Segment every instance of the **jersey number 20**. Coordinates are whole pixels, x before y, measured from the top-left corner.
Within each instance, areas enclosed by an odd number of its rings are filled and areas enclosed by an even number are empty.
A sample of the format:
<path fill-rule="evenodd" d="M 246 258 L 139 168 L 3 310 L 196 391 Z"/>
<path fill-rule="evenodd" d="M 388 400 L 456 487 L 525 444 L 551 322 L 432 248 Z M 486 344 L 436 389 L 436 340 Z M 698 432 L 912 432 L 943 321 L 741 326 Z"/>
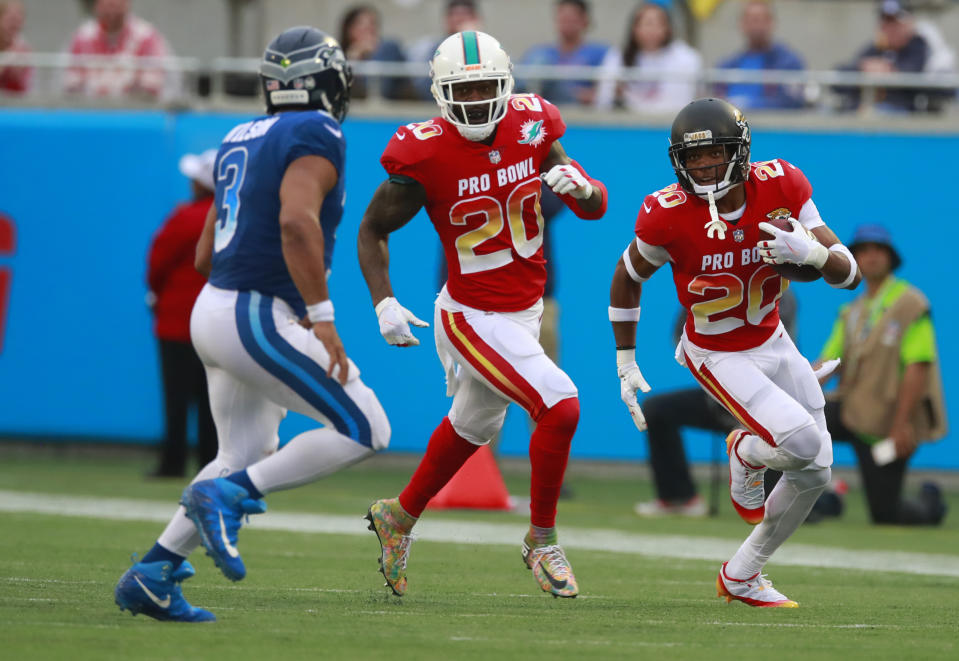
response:
<path fill-rule="evenodd" d="M 225 154 L 219 161 L 217 172 L 217 182 L 224 182 L 220 206 L 217 210 L 217 221 L 215 227 L 214 251 L 218 252 L 222 250 L 230 243 L 237 229 L 237 221 L 240 204 L 239 194 L 245 178 L 245 173 L 247 165 L 248 153 L 246 147 L 236 147 Z"/>
<path fill-rule="evenodd" d="M 461 273 L 466 274 L 482 272 L 505 266 L 513 261 L 513 250 L 522 258 L 528 258 L 535 254 L 542 244 L 544 223 L 539 206 L 541 184 L 538 177 L 521 183 L 509 194 L 504 212 L 503 206 L 495 197 L 481 196 L 459 201 L 450 210 L 450 222 L 454 225 L 467 225 L 467 217 L 481 215 L 486 218 L 483 224 L 458 236 L 455 242 Z M 485 242 L 499 235 L 506 223 L 504 217 L 508 222 L 512 246 L 484 254 L 477 254 L 476 249 Z M 536 232 L 532 237 L 528 236 L 524 220 L 524 208 L 530 199 L 535 210 Z"/>
<path fill-rule="evenodd" d="M 705 301 L 695 303 L 690 307 L 696 332 L 702 335 L 717 335 L 734 330 L 747 324 L 759 325 L 772 310 L 783 293 L 782 278 L 769 265 L 764 265 L 753 273 L 746 287 L 738 276 L 728 273 L 700 275 L 688 283 L 688 292 L 700 296 L 706 296 L 708 290 L 724 290 L 724 295 Z M 729 316 L 718 320 L 712 319 L 716 316 L 738 308 L 745 299 L 747 303 L 744 319 L 739 316 Z M 778 286 L 771 300 L 763 304 L 766 283 L 774 278 Z"/>

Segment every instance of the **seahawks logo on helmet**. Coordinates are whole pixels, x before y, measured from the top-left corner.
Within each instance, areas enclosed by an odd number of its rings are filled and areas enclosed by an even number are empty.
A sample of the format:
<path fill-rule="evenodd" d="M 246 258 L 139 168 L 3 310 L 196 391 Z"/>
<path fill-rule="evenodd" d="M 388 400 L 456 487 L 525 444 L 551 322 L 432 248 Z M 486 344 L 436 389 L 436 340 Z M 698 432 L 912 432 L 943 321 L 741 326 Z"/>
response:
<path fill-rule="evenodd" d="M 334 38 L 318 29 L 307 26 L 302 26 L 289 29 L 281 33 L 266 47 L 260 67 L 260 75 L 266 98 L 267 111 L 271 114 L 281 110 L 298 110 L 317 109 L 326 111 L 341 123 L 349 109 L 350 91 L 353 77 L 351 68 L 340 45 Z"/>

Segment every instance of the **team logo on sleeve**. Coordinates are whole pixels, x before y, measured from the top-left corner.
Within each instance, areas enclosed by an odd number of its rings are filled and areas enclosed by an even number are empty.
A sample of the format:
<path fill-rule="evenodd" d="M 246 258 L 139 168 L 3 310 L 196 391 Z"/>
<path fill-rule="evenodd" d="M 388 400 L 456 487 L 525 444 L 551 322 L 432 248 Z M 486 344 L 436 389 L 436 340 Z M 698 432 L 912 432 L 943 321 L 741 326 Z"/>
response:
<path fill-rule="evenodd" d="M 521 137 L 518 141 L 518 144 L 527 144 L 534 147 L 542 144 L 548 132 L 543 128 L 544 120 L 535 120 L 529 119 L 520 126 Z"/>
<path fill-rule="evenodd" d="M 767 218 L 774 220 L 783 220 L 788 219 L 791 215 L 790 209 L 785 208 L 778 208 L 766 214 Z"/>
<path fill-rule="evenodd" d="M 740 228 L 733 231 L 733 237 L 735 242 L 743 242 L 745 235 L 744 230 Z"/>
<path fill-rule="evenodd" d="M 489 152 L 488 155 L 490 162 L 495 165 L 501 162 L 501 154 L 498 150 L 494 149 Z"/>

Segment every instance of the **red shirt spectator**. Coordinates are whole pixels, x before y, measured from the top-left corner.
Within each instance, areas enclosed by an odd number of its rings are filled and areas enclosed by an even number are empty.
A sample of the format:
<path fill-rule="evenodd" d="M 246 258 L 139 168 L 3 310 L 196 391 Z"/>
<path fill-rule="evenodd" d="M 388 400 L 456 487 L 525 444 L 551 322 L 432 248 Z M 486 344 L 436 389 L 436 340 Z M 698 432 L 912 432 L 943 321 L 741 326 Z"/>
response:
<path fill-rule="evenodd" d="M 209 150 L 200 155 L 185 155 L 180 162 L 180 171 L 193 181 L 194 200 L 177 206 L 153 239 L 149 257 L 148 284 L 155 297 L 155 333 L 159 339 L 190 343 L 190 317 L 193 305 L 206 280 L 194 267 L 195 248 L 213 199 L 213 164 L 217 150 Z"/>
<path fill-rule="evenodd" d="M 97 0 L 94 11 L 96 17 L 83 23 L 73 35 L 69 49 L 70 54 L 85 55 L 114 56 L 119 60 L 141 57 L 164 57 L 172 54 L 163 35 L 151 24 L 130 13 L 128 0 Z M 104 66 L 74 66 L 65 73 L 64 87 L 67 92 L 104 97 L 118 97 L 128 95 L 143 95 L 156 98 L 163 94 L 168 83 L 166 72 L 158 65 L 138 69 Z"/>
<path fill-rule="evenodd" d="M 31 49 L 20 33 L 24 22 L 24 11 L 22 3 L 18 1 L 0 2 L 0 53 L 30 53 Z M 0 68 L 0 90 L 5 92 L 22 93 L 28 91 L 32 82 L 33 69 L 30 67 L 9 66 Z"/>

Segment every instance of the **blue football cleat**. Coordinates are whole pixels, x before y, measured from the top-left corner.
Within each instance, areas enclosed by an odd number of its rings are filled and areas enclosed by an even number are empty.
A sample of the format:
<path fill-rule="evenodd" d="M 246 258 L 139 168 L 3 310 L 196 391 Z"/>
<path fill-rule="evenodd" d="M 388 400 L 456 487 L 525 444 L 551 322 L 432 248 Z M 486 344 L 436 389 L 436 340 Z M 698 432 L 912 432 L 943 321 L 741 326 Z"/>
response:
<path fill-rule="evenodd" d="M 248 492 L 242 487 L 224 478 L 197 481 L 185 489 L 181 501 L 186 509 L 186 513 L 200 533 L 203 546 L 226 577 L 231 580 L 238 581 L 245 577 L 246 571 L 244 564 L 236 547 L 237 535 L 245 515 L 266 512 L 266 504 L 261 500 L 255 500 L 248 497 Z"/>
<path fill-rule="evenodd" d="M 192 606 L 183 596 L 180 583 L 194 575 L 196 570 L 185 560 L 176 571 L 172 571 L 172 563 L 165 561 L 148 563 L 137 562 L 122 575 L 115 589 L 115 601 L 121 610 L 129 610 L 134 616 L 141 613 L 161 621 L 196 622 L 209 622 L 217 620 L 212 612 Z"/>

